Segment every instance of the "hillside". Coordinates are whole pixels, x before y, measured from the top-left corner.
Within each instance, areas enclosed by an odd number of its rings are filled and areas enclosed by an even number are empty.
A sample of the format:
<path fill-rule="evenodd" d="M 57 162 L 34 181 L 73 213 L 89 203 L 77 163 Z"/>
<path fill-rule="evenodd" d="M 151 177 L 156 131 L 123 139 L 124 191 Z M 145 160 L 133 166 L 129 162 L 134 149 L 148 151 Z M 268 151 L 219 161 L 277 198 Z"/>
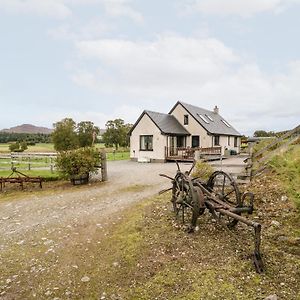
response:
<path fill-rule="evenodd" d="M 37 133 L 50 134 L 52 131 L 53 130 L 45 127 L 40 127 L 30 124 L 23 124 L 21 125 L 20 125 L 6 129 L 0 130 L 0 132 L 15 133 L 30 133 L 34 134 Z"/>

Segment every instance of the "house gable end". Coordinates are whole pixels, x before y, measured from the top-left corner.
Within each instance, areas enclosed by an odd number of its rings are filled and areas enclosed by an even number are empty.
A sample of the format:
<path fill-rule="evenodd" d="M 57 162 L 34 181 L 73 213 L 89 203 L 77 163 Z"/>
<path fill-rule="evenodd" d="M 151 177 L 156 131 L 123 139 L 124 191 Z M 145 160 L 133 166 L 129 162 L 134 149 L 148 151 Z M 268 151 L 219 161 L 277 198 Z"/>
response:
<path fill-rule="evenodd" d="M 199 121 L 180 101 L 178 101 L 173 107 L 170 111 L 169 114 L 173 115 L 172 114 L 173 112 L 177 107 L 179 105 L 194 119 L 197 123 L 198 124 L 206 131 L 207 131 L 208 134 L 211 134 Z M 180 122 L 181 123 L 179 119 L 178 122 Z"/>
<path fill-rule="evenodd" d="M 145 115 L 147 115 L 147 116 L 154 124 L 159 130 L 162 133 L 160 134 L 164 134 L 160 127 L 158 125 L 151 117 L 147 111 L 145 110 L 140 116 L 131 129 L 128 134 L 130 137 L 131 135 L 134 130 L 138 125 Z"/>

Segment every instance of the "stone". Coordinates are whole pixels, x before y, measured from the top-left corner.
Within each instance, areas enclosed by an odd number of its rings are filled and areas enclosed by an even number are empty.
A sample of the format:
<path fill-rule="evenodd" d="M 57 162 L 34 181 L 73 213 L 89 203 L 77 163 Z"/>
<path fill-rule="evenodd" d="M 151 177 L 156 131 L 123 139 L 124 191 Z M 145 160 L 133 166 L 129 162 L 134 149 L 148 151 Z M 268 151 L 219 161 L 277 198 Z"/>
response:
<path fill-rule="evenodd" d="M 267 296 L 264 300 L 278 300 L 278 298 L 276 294 L 271 295 Z"/>
<path fill-rule="evenodd" d="M 288 197 L 285 195 L 284 194 L 281 198 L 281 201 L 285 201 L 284 202 L 288 200 Z"/>
<path fill-rule="evenodd" d="M 84 282 L 89 282 L 90 280 L 91 279 L 87 276 L 85 276 L 81 278 L 81 281 Z"/>
<path fill-rule="evenodd" d="M 280 225 L 280 223 L 278 221 L 274 220 L 272 220 L 271 225 L 276 226 L 274 227 L 279 227 Z"/>
<path fill-rule="evenodd" d="M 278 236 L 277 240 L 281 242 L 285 242 L 288 241 L 288 237 L 284 236 L 285 235 L 281 235 L 279 236 Z"/>

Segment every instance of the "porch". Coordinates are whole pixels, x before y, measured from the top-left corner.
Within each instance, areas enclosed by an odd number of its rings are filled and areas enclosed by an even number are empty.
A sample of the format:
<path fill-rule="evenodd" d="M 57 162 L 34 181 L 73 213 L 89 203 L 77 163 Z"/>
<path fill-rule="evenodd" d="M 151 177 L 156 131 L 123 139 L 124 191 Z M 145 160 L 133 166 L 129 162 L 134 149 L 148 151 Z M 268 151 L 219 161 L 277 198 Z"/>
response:
<path fill-rule="evenodd" d="M 222 150 L 221 146 L 218 146 L 214 147 L 197 147 L 193 148 L 187 147 L 165 147 L 165 159 L 168 161 L 187 161 L 191 162 L 193 161 L 195 157 L 195 153 L 200 156 L 198 157 L 206 158 L 215 159 L 220 157 L 222 152 L 220 151 Z"/>

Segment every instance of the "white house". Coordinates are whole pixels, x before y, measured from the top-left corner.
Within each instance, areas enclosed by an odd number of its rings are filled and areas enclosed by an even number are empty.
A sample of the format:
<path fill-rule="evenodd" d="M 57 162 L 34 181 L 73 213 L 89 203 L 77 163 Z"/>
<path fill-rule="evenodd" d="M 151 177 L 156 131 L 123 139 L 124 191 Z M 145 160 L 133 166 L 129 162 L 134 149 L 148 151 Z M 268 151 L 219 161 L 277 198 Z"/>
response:
<path fill-rule="evenodd" d="M 182 102 L 178 101 L 168 114 L 159 113 L 145 110 L 138 119 L 130 131 L 130 156 L 132 160 L 145 160 L 153 162 L 163 162 L 174 156 L 178 155 L 178 151 L 187 150 L 203 149 L 204 148 L 219 149 L 223 155 L 226 150 L 234 150 L 238 153 L 240 152 L 241 134 L 230 125 L 219 113 L 219 109 L 216 107 L 211 111 Z"/>

